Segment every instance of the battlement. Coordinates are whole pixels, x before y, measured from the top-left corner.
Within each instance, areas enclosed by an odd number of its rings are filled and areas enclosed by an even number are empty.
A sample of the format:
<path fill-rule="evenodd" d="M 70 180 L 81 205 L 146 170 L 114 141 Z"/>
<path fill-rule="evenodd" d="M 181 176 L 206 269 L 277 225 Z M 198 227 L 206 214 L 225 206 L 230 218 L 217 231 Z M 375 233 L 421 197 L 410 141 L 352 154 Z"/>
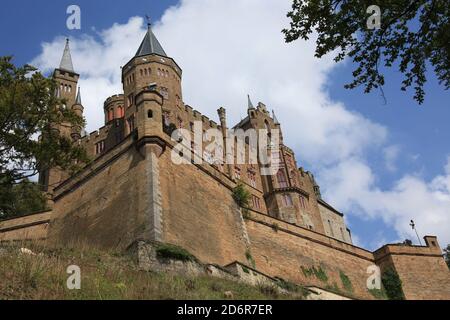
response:
<path fill-rule="evenodd" d="M 189 105 L 185 104 L 185 110 L 189 121 L 201 121 L 208 126 L 208 127 L 217 129 L 221 129 L 221 127 L 218 123 L 213 120 L 211 120 L 208 116 L 204 115 L 200 112 Z"/>
<path fill-rule="evenodd" d="M 106 125 L 108 126 L 104 126 L 86 135 L 79 140 L 81 145 L 82 144 L 95 143 L 104 139 L 105 139 L 109 132 L 110 128 L 110 126 Z"/>
<path fill-rule="evenodd" d="M 124 98 L 125 98 L 123 94 L 118 94 L 111 96 L 106 99 L 104 103 L 104 108 L 107 108 L 111 103 L 118 102 L 124 102 Z"/>

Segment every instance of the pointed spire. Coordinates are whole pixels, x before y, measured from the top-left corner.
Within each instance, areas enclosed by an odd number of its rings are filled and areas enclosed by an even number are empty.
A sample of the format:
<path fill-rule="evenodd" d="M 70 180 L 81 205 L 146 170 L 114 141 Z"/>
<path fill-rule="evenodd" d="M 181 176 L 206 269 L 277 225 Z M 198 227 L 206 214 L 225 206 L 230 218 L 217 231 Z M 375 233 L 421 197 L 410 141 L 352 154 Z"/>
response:
<path fill-rule="evenodd" d="M 69 39 L 66 39 L 66 43 L 63 55 L 61 60 L 59 69 L 67 71 L 74 72 L 74 69 L 71 56 L 69 43 Z"/>
<path fill-rule="evenodd" d="M 254 109 L 254 106 L 252 102 L 249 93 L 248 95 L 248 109 Z"/>
<path fill-rule="evenodd" d="M 275 114 L 274 110 L 272 110 L 273 119 L 275 124 L 278 125 L 280 124 Z"/>
<path fill-rule="evenodd" d="M 77 91 L 76 101 L 75 103 L 79 105 L 82 105 L 81 96 L 81 90 L 79 86 L 78 88 L 78 93 Z"/>
<path fill-rule="evenodd" d="M 151 28 L 151 24 L 149 20 L 148 21 L 148 29 L 146 34 L 135 56 L 136 57 L 148 55 L 153 54 L 158 54 L 158 55 L 167 57 L 167 55 L 156 37 L 153 32 Z M 148 16 L 147 19 L 149 19 Z"/>

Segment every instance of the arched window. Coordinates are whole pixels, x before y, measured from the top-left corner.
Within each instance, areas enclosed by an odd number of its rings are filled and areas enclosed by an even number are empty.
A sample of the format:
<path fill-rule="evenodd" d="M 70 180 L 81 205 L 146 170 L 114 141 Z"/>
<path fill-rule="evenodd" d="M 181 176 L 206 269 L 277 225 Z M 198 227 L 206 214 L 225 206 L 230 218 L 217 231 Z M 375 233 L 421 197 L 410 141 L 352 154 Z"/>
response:
<path fill-rule="evenodd" d="M 117 118 L 123 118 L 124 114 L 123 112 L 123 108 L 124 107 L 120 106 L 117 108 Z"/>
<path fill-rule="evenodd" d="M 300 195 L 299 197 L 300 201 L 300 205 L 302 209 L 306 209 L 307 208 L 306 204 L 306 200 L 304 196 Z"/>
<path fill-rule="evenodd" d="M 283 194 L 283 202 L 284 206 L 289 207 L 293 207 L 293 203 L 292 198 L 289 194 Z"/>
<path fill-rule="evenodd" d="M 277 178 L 278 182 L 280 188 L 284 188 L 288 187 L 288 186 L 285 173 L 283 169 L 280 169 L 277 174 Z"/>
<path fill-rule="evenodd" d="M 107 115 L 108 121 L 110 121 L 114 120 L 114 109 L 112 108 L 108 110 L 108 117 Z"/>
<path fill-rule="evenodd" d="M 151 75 L 151 68 L 148 68 L 148 74 Z"/>

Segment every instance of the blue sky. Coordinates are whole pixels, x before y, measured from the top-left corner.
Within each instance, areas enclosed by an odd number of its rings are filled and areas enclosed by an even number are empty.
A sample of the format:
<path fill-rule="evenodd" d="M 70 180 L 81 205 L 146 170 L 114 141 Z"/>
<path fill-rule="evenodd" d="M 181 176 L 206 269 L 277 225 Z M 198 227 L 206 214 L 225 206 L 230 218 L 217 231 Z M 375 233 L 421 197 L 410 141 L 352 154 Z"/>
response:
<path fill-rule="evenodd" d="M 101 32 L 109 29 L 116 23 L 124 28 L 131 25 L 130 18 L 147 14 L 157 23 L 156 32 L 163 45 L 184 69 L 186 78 L 193 80 L 184 85 L 185 97 L 199 104 L 199 110 L 214 118 L 217 105 L 223 101 L 233 108 L 237 101 L 245 106 L 246 92 L 254 94 L 254 101 L 260 98 L 273 103 L 282 123 L 288 123 L 283 132 L 296 151 L 299 164 L 315 172 L 328 200 L 346 213 L 348 222 L 358 244 L 374 250 L 380 243 L 402 240 L 407 237 L 417 242 L 417 238 L 408 229 L 409 219 L 416 218 L 420 234 L 437 234 L 450 243 L 450 226 L 443 227 L 450 215 L 448 184 L 450 172 L 444 171 L 448 162 L 450 131 L 448 124 L 450 117 L 450 95 L 437 82 L 430 71 L 425 103 L 420 107 L 412 98 L 413 91 L 400 91 L 402 75 L 394 70 L 386 70 L 385 104 L 379 92 L 364 94 L 362 88 L 348 91 L 342 87 L 351 80 L 352 63 L 348 62 L 334 66 L 329 61 L 321 62 L 317 73 L 313 68 L 309 69 L 313 46 L 298 43 L 283 46 L 281 30 L 285 10 L 280 10 L 273 0 L 260 1 L 244 0 L 230 9 L 226 3 L 205 5 L 204 0 L 186 0 L 180 4 L 176 1 L 144 1 L 140 0 L 116 1 L 31 1 L 18 0 L 3 3 L 0 14 L 1 28 L 0 55 L 14 55 L 17 65 L 39 60 L 38 65 L 45 68 L 47 55 L 43 52 L 42 43 L 54 44 L 57 49 L 62 37 L 68 36 L 82 44 L 87 35 L 101 47 L 106 37 Z M 279 70 L 288 70 L 280 75 L 279 82 L 289 83 L 289 79 L 281 77 L 290 70 L 290 66 L 283 66 L 278 56 L 299 54 L 292 62 L 302 65 L 298 90 L 288 84 L 281 89 L 282 98 L 275 98 L 268 93 L 279 89 L 275 80 L 271 87 L 263 88 L 258 83 L 265 74 L 257 67 L 251 68 L 252 59 L 244 57 L 249 49 L 271 44 L 258 41 L 258 35 L 245 32 L 260 22 L 262 28 L 270 28 L 272 18 L 275 26 L 272 34 L 279 47 L 263 60 L 265 64 L 280 63 Z M 323 97 L 323 104 L 330 104 L 329 109 L 314 104 L 313 98 L 300 95 L 298 105 L 304 105 L 298 115 L 298 125 L 291 123 L 287 107 L 283 108 L 292 91 L 303 92 L 300 86 L 308 86 L 310 80 Z M 237 70 L 228 78 L 223 73 L 211 71 L 218 59 L 223 45 L 247 63 L 241 69 L 242 77 Z M 323 136 L 319 140 L 312 129 L 302 131 L 301 115 L 312 114 L 312 122 L 320 116 L 329 119 L 322 126 L 333 126 L 333 117 L 341 118 L 330 132 L 323 128 Z M 66 27 L 66 8 L 72 4 L 80 5 L 82 12 L 82 30 L 69 32 Z M 197 92 L 202 83 L 199 77 L 215 81 L 223 79 L 234 84 L 228 90 L 212 89 L 210 93 Z M 198 39 L 189 39 L 193 36 L 203 38 L 202 60 L 197 60 Z M 81 72 L 87 86 L 90 82 L 86 79 L 97 79 L 103 75 Z M 228 46 L 216 38 L 233 40 L 242 36 L 242 40 Z M 241 100 L 230 100 L 227 96 L 230 92 L 242 95 Z M 231 108 L 231 118 L 236 119 L 243 114 Z M 206 59 L 212 59 L 209 69 L 199 65 Z M 74 52 L 74 67 L 83 65 Z M 213 37 L 202 33 L 204 29 L 214 29 Z M 342 148 L 332 149 L 336 144 L 333 139 L 342 144 Z M 336 155 L 340 150 L 349 150 L 347 155 Z M 230 35 L 226 32 L 236 26 L 235 34 Z M 241 19 L 237 15 L 252 7 Z M 115 74 L 104 83 L 114 83 Z M 432 203 L 428 208 L 427 197 L 433 197 Z M 178 5 L 167 14 L 167 8 Z M 243 88 L 241 93 L 237 88 L 240 83 Z M 138 32 L 144 32 L 143 23 Z M 197 52 L 191 56 L 185 51 Z M 405 208 L 397 207 L 403 201 Z M 252 54 L 262 54 L 257 49 Z M 355 143 L 347 145 L 346 139 Z M 134 53 L 137 47 L 128 49 Z M 330 161 L 322 160 L 330 155 Z M 102 118 L 100 105 L 98 112 Z"/>

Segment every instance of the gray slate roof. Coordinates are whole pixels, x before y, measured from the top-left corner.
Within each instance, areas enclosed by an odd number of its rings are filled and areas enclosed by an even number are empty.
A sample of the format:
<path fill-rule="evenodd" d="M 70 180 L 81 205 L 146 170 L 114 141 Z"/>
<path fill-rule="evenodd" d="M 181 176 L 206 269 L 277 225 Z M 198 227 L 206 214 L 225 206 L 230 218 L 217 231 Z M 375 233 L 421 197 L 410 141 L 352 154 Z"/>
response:
<path fill-rule="evenodd" d="M 135 56 L 136 57 L 148 55 L 153 54 L 158 54 L 158 55 L 167 57 L 167 55 L 156 37 L 152 31 L 150 26 L 149 24 L 148 29 L 148 30 Z"/>
<path fill-rule="evenodd" d="M 74 69 L 71 56 L 69 44 L 69 39 L 67 39 L 63 55 L 61 60 L 59 69 L 67 71 L 74 72 Z"/>
<path fill-rule="evenodd" d="M 81 91 L 79 86 L 76 98 L 76 104 L 81 105 L 82 105 L 81 98 Z"/>

